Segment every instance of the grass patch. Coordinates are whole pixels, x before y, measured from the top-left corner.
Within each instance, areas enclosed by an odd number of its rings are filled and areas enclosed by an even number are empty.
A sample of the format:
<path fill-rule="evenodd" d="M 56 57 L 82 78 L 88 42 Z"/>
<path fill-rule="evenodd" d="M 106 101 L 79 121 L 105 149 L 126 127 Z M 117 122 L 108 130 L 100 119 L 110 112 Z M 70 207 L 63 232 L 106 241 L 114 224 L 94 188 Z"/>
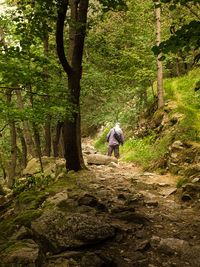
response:
<path fill-rule="evenodd" d="M 180 177 L 177 181 L 177 185 L 176 183 L 177 188 L 181 188 L 182 186 L 188 182 L 188 178 Z"/>
<path fill-rule="evenodd" d="M 151 132 L 153 133 L 149 136 L 142 139 L 134 138 L 126 142 L 121 150 L 122 156 L 122 160 L 128 162 L 136 162 L 138 163 L 145 169 L 149 166 L 150 162 L 151 162 L 158 159 L 159 157 L 165 153 L 169 145 L 170 141 L 170 137 L 168 136 L 163 138 L 155 143 L 154 144 L 156 136 L 155 133 Z"/>
<path fill-rule="evenodd" d="M 192 141 L 199 142 L 200 140 L 200 134 L 199 136 L 200 131 L 199 116 L 198 111 L 188 106 L 179 105 L 176 110 L 176 112 L 183 114 L 184 114 L 184 118 L 181 121 L 178 127 L 178 131 L 177 133 L 182 141 Z"/>

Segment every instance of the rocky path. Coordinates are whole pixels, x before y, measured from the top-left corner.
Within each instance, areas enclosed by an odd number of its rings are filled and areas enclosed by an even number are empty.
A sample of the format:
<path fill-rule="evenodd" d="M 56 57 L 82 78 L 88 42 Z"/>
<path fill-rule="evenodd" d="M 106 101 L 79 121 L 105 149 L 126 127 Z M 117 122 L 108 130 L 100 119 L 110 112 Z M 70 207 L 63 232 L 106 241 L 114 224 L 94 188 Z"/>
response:
<path fill-rule="evenodd" d="M 1 258 L 4 266 L 81 267 L 166 267 L 176 266 L 181 267 L 187 266 L 200 267 L 200 209 L 183 204 L 177 196 L 174 178 L 168 175 L 160 175 L 153 173 L 143 172 L 132 164 L 121 162 L 109 162 L 110 158 L 103 164 L 98 163 L 94 164 L 88 161 L 88 170 L 78 173 L 72 172 L 60 174 L 56 181 L 48 190 L 39 207 L 40 217 L 19 227 L 10 239 L 16 244 L 11 246 L 5 255 Z M 19 202 L 13 210 L 24 208 Z M 31 206 L 34 202 L 29 202 L 30 210 L 34 211 Z M 102 161 L 101 155 L 94 154 L 97 160 L 98 156 Z M 86 151 L 86 159 L 91 152 Z"/>
<path fill-rule="evenodd" d="M 115 224 L 119 231 L 115 239 L 109 242 L 100 249 L 105 250 L 105 254 L 110 253 L 110 257 L 113 261 L 113 266 L 147 266 L 151 267 L 156 266 L 200 266 L 200 222 L 199 211 L 190 208 L 186 208 L 176 201 L 175 193 L 176 191 L 174 178 L 169 176 L 161 176 L 154 173 L 143 173 L 130 164 L 121 162 L 118 164 L 110 164 L 110 166 L 101 166 L 93 165 L 89 167 L 95 174 L 96 179 L 94 184 L 91 184 L 91 192 L 97 191 L 97 198 L 102 199 L 102 195 L 104 196 L 103 200 L 111 215 L 112 224 Z"/>
<path fill-rule="evenodd" d="M 58 256 L 58 262 L 54 257 L 50 257 L 49 266 L 74 266 L 97 267 L 105 266 L 128 267 L 138 267 L 142 266 L 146 267 L 175 266 L 192 266 L 196 267 L 200 266 L 200 213 L 198 209 L 183 206 L 177 199 L 176 194 L 175 179 L 170 176 L 164 176 L 153 173 L 145 173 L 135 167 L 131 164 L 120 162 L 117 164 L 112 162 L 107 165 L 92 164 L 87 166 L 93 175 L 88 184 L 81 185 L 84 192 L 82 196 L 78 198 L 79 208 L 79 212 L 89 215 L 95 216 L 103 223 L 107 223 L 115 229 L 115 233 L 101 242 L 92 245 L 88 244 L 79 249 L 68 254 L 64 253 L 63 258 L 67 259 L 67 265 L 62 265 L 63 261 Z"/>

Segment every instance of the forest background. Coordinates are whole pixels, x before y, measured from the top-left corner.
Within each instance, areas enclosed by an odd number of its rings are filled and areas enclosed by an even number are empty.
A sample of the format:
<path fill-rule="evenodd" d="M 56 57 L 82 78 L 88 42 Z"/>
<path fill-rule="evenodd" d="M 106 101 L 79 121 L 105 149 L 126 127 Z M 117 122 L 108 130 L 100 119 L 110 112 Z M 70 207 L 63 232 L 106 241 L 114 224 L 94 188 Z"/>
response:
<path fill-rule="evenodd" d="M 107 145 L 104 141 L 106 133 L 116 121 L 120 121 L 127 141 L 121 151 L 124 160 L 132 161 L 136 160 L 147 169 L 151 161 L 155 161 L 166 151 L 172 140 L 199 142 L 199 94 L 200 74 L 198 62 L 199 58 L 200 6 L 198 1 L 178 1 L 163 0 L 161 7 L 159 2 L 150 0 L 144 1 L 137 0 L 123 1 L 91 1 L 89 6 L 87 24 L 82 22 L 72 23 L 71 14 L 67 13 L 64 28 L 64 47 L 71 66 L 73 65 L 73 52 L 70 42 L 69 33 L 72 28 L 78 30 L 84 28 L 85 40 L 83 54 L 79 57 L 81 66 L 78 70 L 81 79 L 80 104 L 82 137 L 94 136 L 103 125 L 105 131 L 95 146 L 105 153 Z M 37 1 L 6 1 L 7 5 L 12 6 L 0 18 L 1 49 L 0 60 L 0 176 L 2 180 L 7 179 L 10 186 L 22 172 L 31 157 L 38 157 L 43 171 L 42 157 L 72 157 L 66 153 L 70 141 L 76 145 L 79 158 L 79 131 L 74 141 L 72 133 L 65 141 L 65 134 L 71 131 L 62 130 L 64 124 L 71 125 L 79 113 L 79 104 L 71 98 L 72 91 L 69 86 L 69 80 L 57 54 L 60 41 L 58 41 L 58 16 L 63 10 L 60 5 L 69 1 Z M 157 116 L 163 107 L 158 108 L 157 83 L 158 76 L 157 59 L 161 52 L 165 55 L 162 58 L 164 86 L 164 104 L 173 101 L 177 104 L 172 112 L 179 112 L 185 116 L 177 132 L 160 137 L 154 130 L 150 129 L 137 136 L 136 131 L 142 119 L 149 121 Z M 156 36 L 158 32 L 156 21 L 156 10 L 161 9 L 162 44 L 156 48 Z"/>

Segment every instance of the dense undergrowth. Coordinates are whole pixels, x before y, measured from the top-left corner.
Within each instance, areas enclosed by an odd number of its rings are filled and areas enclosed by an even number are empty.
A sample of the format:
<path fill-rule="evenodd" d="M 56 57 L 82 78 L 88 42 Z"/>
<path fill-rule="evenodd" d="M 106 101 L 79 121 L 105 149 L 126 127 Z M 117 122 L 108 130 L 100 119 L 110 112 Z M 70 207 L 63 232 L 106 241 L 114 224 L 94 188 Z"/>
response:
<path fill-rule="evenodd" d="M 144 169 L 148 169 L 150 165 L 164 155 L 172 141 L 179 140 L 183 142 L 191 142 L 200 143 L 200 126 L 199 122 L 200 116 L 200 90 L 197 90 L 200 79 L 200 68 L 191 71 L 186 75 L 182 77 L 164 79 L 165 103 L 173 103 L 174 108 L 170 109 L 168 116 L 170 120 L 175 114 L 183 118 L 177 126 L 175 132 L 169 127 L 167 136 L 162 132 L 156 133 L 153 129 L 146 135 L 141 138 L 134 137 L 134 131 L 132 132 L 132 136 L 126 136 L 126 131 L 124 134 L 126 140 L 123 147 L 120 147 L 121 160 L 129 162 L 135 162 L 142 166 Z M 95 143 L 95 147 L 103 153 L 106 154 L 108 145 L 106 141 L 106 135 L 110 128 L 109 126 Z M 150 123 L 162 110 L 148 116 L 146 123 Z M 123 120 L 122 125 L 122 129 L 126 129 L 131 123 L 130 121 L 124 122 Z M 148 110 L 144 113 L 144 114 L 148 114 Z M 151 106 L 152 102 L 148 104 Z"/>

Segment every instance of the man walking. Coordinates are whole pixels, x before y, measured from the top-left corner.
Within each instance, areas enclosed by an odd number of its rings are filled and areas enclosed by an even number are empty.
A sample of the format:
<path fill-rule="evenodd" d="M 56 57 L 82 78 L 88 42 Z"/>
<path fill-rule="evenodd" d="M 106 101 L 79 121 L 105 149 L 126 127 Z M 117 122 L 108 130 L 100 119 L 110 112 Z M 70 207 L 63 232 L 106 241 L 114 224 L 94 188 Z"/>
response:
<path fill-rule="evenodd" d="M 107 142 L 109 143 L 108 150 L 108 156 L 111 156 L 113 151 L 114 151 L 114 155 L 118 160 L 119 156 L 119 147 L 120 143 L 122 146 L 124 142 L 123 133 L 120 127 L 120 123 L 118 122 L 117 122 L 114 128 L 111 129 L 107 135 Z"/>

